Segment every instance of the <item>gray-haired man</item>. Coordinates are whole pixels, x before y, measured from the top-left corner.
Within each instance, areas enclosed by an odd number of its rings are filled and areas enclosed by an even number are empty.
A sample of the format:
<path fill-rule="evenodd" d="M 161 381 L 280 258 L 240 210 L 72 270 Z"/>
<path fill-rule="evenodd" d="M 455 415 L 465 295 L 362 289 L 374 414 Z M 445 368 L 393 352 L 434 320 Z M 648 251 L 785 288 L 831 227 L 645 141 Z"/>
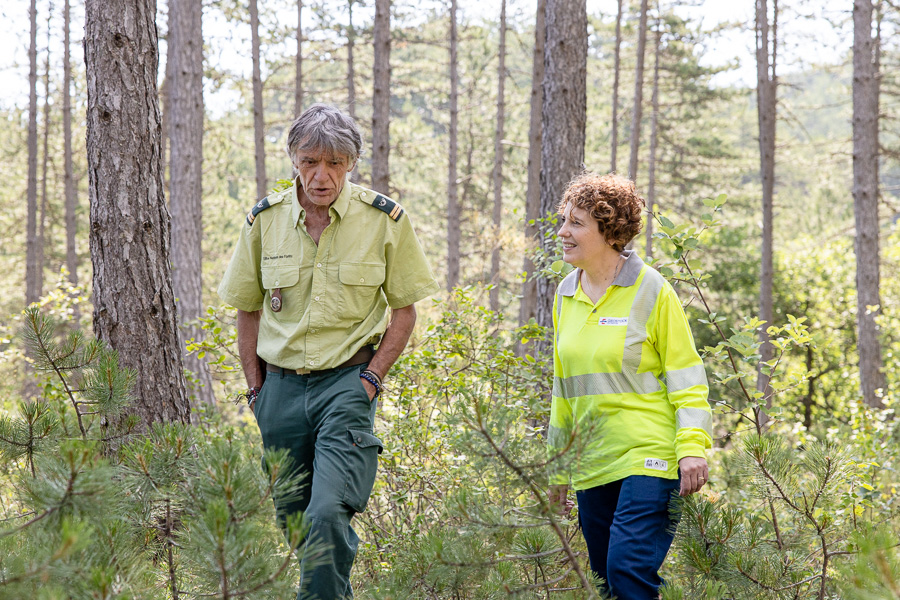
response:
<path fill-rule="evenodd" d="M 231 261 L 217 292 L 223 300 L 238 309 L 238 345 L 250 401 L 266 448 L 287 448 L 296 468 L 308 476 L 298 501 L 275 501 L 279 519 L 301 511 L 310 528 L 307 538 L 327 545 L 331 552 L 325 563 L 310 569 L 312 558 L 301 551 L 301 577 L 298 599 L 313 596 L 325 600 L 353 597 L 349 576 L 359 540 L 350 524 L 353 515 L 364 510 L 374 483 L 381 442 L 373 433 L 374 414 L 383 379 L 406 345 L 416 320 L 414 303 L 439 290 L 409 219 L 397 203 L 378 193 L 348 182 L 360 154 L 363 140 L 353 119 L 332 106 L 315 104 L 297 118 L 289 130 L 287 151 L 298 174 L 293 186 L 259 201 L 247 216 Z"/>

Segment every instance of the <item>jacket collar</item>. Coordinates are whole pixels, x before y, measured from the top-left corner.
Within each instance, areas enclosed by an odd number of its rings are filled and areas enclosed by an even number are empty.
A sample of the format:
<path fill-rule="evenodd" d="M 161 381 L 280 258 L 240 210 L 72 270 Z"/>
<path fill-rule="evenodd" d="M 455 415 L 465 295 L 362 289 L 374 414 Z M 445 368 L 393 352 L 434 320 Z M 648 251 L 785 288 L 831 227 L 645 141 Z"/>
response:
<path fill-rule="evenodd" d="M 644 265 L 644 263 L 634 250 L 624 250 L 621 254 L 626 260 L 612 284 L 621 287 L 628 287 L 634 285 Z M 577 268 L 562 280 L 558 289 L 558 294 L 569 297 L 574 296 L 577 290 L 580 279 L 581 269 Z"/>

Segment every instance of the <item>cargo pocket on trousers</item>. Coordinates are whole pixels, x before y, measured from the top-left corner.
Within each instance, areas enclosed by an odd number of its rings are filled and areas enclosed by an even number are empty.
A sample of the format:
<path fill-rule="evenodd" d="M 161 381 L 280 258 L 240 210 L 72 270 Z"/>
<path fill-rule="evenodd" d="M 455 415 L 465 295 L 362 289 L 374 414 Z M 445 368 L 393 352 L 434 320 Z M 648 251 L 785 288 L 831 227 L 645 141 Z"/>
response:
<path fill-rule="evenodd" d="M 348 434 L 350 442 L 346 459 L 346 478 L 343 496 L 343 502 L 356 512 L 363 512 L 365 508 L 372 491 L 377 471 L 378 455 L 382 452 L 383 446 L 382 442 L 370 432 L 352 429 L 348 429 Z"/>

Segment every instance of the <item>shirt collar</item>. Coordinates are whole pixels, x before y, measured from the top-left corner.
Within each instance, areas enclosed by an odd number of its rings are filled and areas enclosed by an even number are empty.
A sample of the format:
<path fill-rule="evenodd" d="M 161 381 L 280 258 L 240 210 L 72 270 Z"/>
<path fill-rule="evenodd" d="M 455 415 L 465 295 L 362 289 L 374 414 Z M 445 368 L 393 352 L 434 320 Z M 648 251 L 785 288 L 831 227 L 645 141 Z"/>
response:
<path fill-rule="evenodd" d="M 634 285 L 644 265 L 644 263 L 634 250 L 625 250 L 620 254 L 625 258 L 625 262 L 612 284 L 621 287 L 628 287 Z M 578 284 L 580 280 L 581 269 L 577 268 L 562 280 L 557 291 L 560 295 L 570 297 L 574 296 L 578 288 Z"/>
<path fill-rule="evenodd" d="M 339 218 L 343 218 L 346 214 L 350 204 L 351 189 L 351 184 L 349 180 L 349 175 L 345 175 L 342 191 L 329 208 L 329 212 L 333 209 Z M 292 202 L 291 205 L 291 213 L 292 221 L 296 227 L 305 217 L 305 211 L 300 205 L 298 194 L 303 190 L 298 175 L 294 180 L 294 184 L 291 193 Z"/>

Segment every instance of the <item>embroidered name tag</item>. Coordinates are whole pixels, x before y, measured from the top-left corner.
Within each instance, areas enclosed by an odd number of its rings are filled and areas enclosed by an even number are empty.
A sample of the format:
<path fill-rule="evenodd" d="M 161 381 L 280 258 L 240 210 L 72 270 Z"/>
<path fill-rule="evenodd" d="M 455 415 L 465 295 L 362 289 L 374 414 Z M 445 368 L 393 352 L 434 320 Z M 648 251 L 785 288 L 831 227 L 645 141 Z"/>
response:
<path fill-rule="evenodd" d="M 664 471 L 668 471 L 668 461 L 659 459 L 651 458 L 646 458 L 644 464 L 645 468 L 650 469 Z"/>
<path fill-rule="evenodd" d="M 598 325 L 603 326 L 627 326 L 628 322 L 628 317 L 621 318 L 611 317 L 599 317 L 598 321 Z"/>

